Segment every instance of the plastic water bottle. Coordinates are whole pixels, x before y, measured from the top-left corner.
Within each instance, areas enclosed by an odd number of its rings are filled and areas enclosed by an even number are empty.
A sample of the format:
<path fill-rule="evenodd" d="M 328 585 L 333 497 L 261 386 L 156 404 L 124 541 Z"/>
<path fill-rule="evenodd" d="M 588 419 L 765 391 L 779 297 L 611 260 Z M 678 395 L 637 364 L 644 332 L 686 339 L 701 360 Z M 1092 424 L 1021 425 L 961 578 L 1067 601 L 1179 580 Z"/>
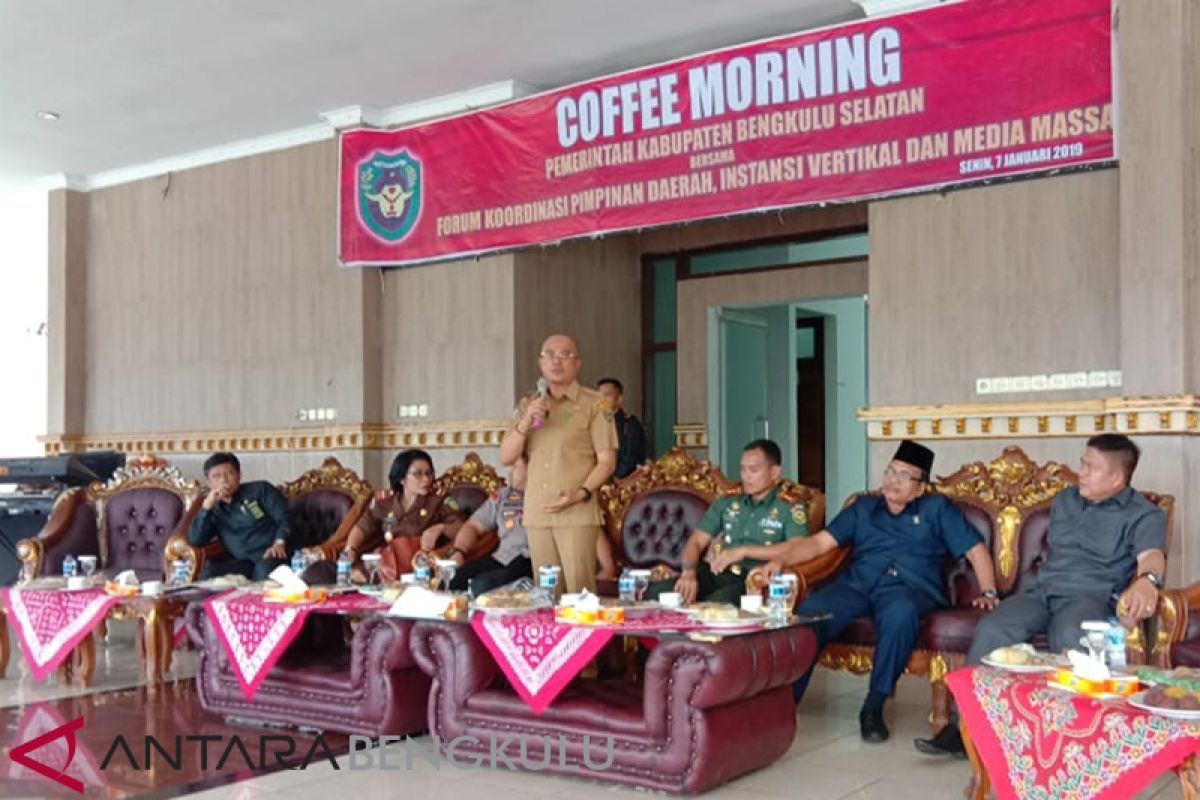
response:
<path fill-rule="evenodd" d="M 298 549 L 294 552 L 291 561 L 291 570 L 298 576 L 304 572 L 307 566 L 307 560 L 302 550 Z"/>
<path fill-rule="evenodd" d="M 636 599 L 636 590 L 635 579 L 630 569 L 624 568 L 618 580 L 619 598 L 622 603 L 634 603 Z"/>
<path fill-rule="evenodd" d="M 349 586 L 352 566 L 352 562 L 348 550 L 343 550 L 340 555 L 336 563 L 336 582 L 338 586 Z"/>
<path fill-rule="evenodd" d="M 418 554 L 414 560 L 414 568 L 413 573 L 416 583 L 422 586 L 428 587 L 430 583 L 432 575 L 432 570 L 428 558 L 423 554 Z"/>
<path fill-rule="evenodd" d="M 787 622 L 791 612 L 788 603 L 790 592 L 789 582 L 782 575 L 775 575 L 770 580 L 768 587 L 768 619 L 777 622 Z"/>
<path fill-rule="evenodd" d="M 1109 667 L 1126 667 L 1126 642 L 1127 634 L 1126 630 L 1117 617 L 1110 617 L 1109 626 L 1105 638 L 1106 659 Z"/>
<path fill-rule="evenodd" d="M 539 569 L 539 588 L 546 592 L 554 603 L 557 603 L 561 581 L 561 567 L 556 565 L 542 565 Z"/>
<path fill-rule="evenodd" d="M 172 585 L 177 586 L 183 586 L 189 583 L 190 577 L 190 565 L 185 559 L 176 559 L 172 565 Z"/>
<path fill-rule="evenodd" d="M 62 575 L 67 578 L 74 577 L 78 574 L 78 565 L 76 557 L 72 554 L 68 554 L 64 559 L 62 563 Z"/>

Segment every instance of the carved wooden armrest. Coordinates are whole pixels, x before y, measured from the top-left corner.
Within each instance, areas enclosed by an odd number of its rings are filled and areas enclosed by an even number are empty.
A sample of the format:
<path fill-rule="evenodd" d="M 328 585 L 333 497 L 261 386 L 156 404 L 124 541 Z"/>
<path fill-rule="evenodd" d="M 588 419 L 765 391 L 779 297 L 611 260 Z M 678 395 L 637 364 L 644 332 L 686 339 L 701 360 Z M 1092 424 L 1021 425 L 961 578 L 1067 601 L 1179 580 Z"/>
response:
<path fill-rule="evenodd" d="M 1155 613 L 1146 622 L 1150 624 L 1146 626 L 1148 646 L 1143 644 L 1147 662 L 1156 666 L 1165 667 L 1173 666 L 1170 661 L 1172 647 L 1186 637 L 1189 626 L 1189 620 L 1192 610 L 1200 607 L 1200 583 L 1195 583 L 1181 589 L 1164 589 L 1160 594 Z"/>
<path fill-rule="evenodd" d="M 22 565 L 19 582 L 24 583 L 38 576 L 41 572 L 45 550 L 54 547 L 69 532 L 77 507 L 86 501 L 86 494 L 80 486 L 68 490 L 55 504 L 45 525 L 35 538 L 20 540 L 17 544 L 17 555 Z"/>
<path fill-rule="evenodd" d="M 202 547 L 192 546 L 184 535 L 175 534 L 169 538 L 164 548 L 165 573 L 169 578 L 173 573 L 172 564 L 177 560 L 185 560 L 189 565 L 189 580 L 196 581 L 206 560 L 220 556 L 226 552 L 222 542 L 216 540 Z"/>
<path fill-rule="evenodd" d="M 355 520 L 346 519 L 326 540 L 308 549 L 319 554 L 322 559 L 332 562 L 336 562 L 342 552 L 347 547 L 349 536 L 355 525 Z M 357 557 L 363 554 L 358 552 Z"/>
<path fill-rule="evenodd" d="M 843 563 L 850 555 L 850 549 L 838 547 L 823 555 L 808 561 L 786 566 L 785 570 L 797 576 L 798 589 L 797 602 L 802 601 L 809 593 L 812 585 L 836 573 Z M 747 593 L 761 593 L 766 587 L 768 582 L 763 569 L 759 567 L 750 571 L 746 579 Z"/>
<path fill-rule="evenodd" d="M 658 564 L 650 569 L 651 574 L 650 576 L 651 582 L 653 582 L 678 578 L 680 572 L 665 564 Z"/>
<path fill-rule="evenodd" d="M 20 572 L 18 578 L 18 584 L 28 583 L 40 573 L 43 560 L 43 547 L 41 541 L 35 538 L 28 538 L 18 541 L 16 548 L 17 556 L 21 564 Z"/>

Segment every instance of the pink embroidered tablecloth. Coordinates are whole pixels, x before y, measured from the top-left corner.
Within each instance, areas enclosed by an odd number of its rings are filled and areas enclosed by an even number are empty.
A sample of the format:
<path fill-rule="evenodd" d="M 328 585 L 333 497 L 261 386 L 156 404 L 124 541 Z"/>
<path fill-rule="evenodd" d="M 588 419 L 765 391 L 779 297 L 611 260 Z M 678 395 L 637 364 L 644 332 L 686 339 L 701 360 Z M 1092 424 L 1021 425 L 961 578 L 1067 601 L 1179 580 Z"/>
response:
<path fill-rule="evenodd" d="M 263 681 L 301 630 L 309 614 L 313 612 L 328 613 L 366 612 L 386 609 L 388 604 L 374 597 L 357 593 L 334 595 L 321 603 L 301 604 L 270 602 L 257 592 L 232 591 L 208 598 L 205 602 L 206 611 L 215 628 L 245 697 L 252 700 Z"/>
<path fill-rule="evenodd" d="M 1135 708 L 1122 700 L 1100 700 L 1048 686 L 1045 674 L 1019 674 L 983 667 L 969 667 L 952 672 L 946 679 L 999 800 L 1099 800 L 1131 797 L 1161 774 L 1180 765 L 1187 757 L 1200 752 L 1200 723 L 1172 719 Z"/>
<path fill-rule="evenodd" d="M 628 611 L 626 622 L 619 625 L 575 625 L 556 621 L 551 609 L 523 613 L 501 612 L 477 612 L 471 620 L 472 627 L 518 693 L 535 713 L 540 714 L 617 633 L 642 634 L 668 629 L 679 630 L 700 629 L 702 625 L 684 613 L 658 609 Z"/>
<path fill-rule="evenodd" d="M 121 598 L 109 595 L 101 588 L 76 591 L 58 589 L 0 589 L 8 614 L 8 619 L 16 633 L 27 662 L 36 681 L 43 681 L 106 616 L 111 608 L 119 602 Z"/>

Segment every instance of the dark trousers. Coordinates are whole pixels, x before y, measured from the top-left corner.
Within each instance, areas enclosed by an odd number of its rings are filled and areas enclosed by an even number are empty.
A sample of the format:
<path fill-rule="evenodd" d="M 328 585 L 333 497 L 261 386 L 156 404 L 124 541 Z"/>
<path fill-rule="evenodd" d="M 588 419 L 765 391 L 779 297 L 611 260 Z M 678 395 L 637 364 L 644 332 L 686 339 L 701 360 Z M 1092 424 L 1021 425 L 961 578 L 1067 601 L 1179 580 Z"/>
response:
<path fill-rule="evenodd" d="M 270 558 L 260 558 L 257 562 L 243 559 L 235 559 L 229 556 L 206 560 L 200 572 L 200 579 L 203 580 L 219 576 L 233 574 L 241 575 L 251 580 L 256 581 L 266 580 L 275 568 L 288 563 L 286 559 Z"/>
<path fill-rule="evenodd" d="M 812 626 L 818 640 L 818 650 L 837 638 L 855 617 L 869 615 L 873 617 L 876 639 L 869 687 L 871 692 L 890 696 L 898 679 L 903 672 L 915 646 L 922 617 L 939 606 L 933 598 L 906 585 L 898 578 L 885 576 L 869 594 L 852 587 L 846 577 L 808 597 L 797 609 L 798 613 L 830 613 L 831 617 Z M 815 662 L 805 675 L 792 686 L 797 702 L 801 699 L 815 667 Z"/>
<path fill-rule="evenodd" d="M 1088 595 L 1069 598 L 1048 596 L 1037 590 L 1030 590 L 1009 597 L 980 619 L 967 658 L 967 664 L 978 664 L 984 656 L 997 648 L 1027 641 L 1038 633 L 1048 633 L 1050 651 L 1058 652 L 1068 648 L 1078 648 L 1082 632 L 1081 623 L 1088 620 L 1106 620 L 1115 613 L 1112 599 L 1103 595 Z"/>
<path fill-rule="evenodd" d="M 513 582 L 522 578 L 532 578 L 532 563 L 530 557 L 518 556 L 506 565 L 501 563 L 491 556 L 487 556 L 466 563 L 458 568 L 450 585 L 452 591 L 464 591 L 469 589 L 472 596 L 476 597 L 486 592 Z"/>
<path fill-rule="evenodd" d="M 708 562 L 702 561 L 698 566 L 696 572 L 698 586 L 697 601 L 728 603 L 736 606 L 740 606 L 740 598 L 746 593 L 745 574 L 737 575 L 728 570 L 718 574 L 713 573 Z M 676 578 L 653 582 L 647 589 L 647 599 L 657 599 L 661 593 L 675 592 Z"/>

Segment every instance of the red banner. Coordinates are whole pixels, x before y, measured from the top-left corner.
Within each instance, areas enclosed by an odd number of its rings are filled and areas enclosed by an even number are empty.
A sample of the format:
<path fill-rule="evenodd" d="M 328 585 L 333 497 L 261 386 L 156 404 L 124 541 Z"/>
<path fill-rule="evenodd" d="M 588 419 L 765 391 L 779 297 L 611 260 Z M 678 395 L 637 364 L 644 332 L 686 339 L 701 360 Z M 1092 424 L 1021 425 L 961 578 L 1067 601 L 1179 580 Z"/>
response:
<path fill-rule="evenodd" d="M 402 265 L 611 232 L 763 210 L 891 195 L 1114 159 L 1111 57 L 1111 0 L 967 0 L 905 15 L 876 19 L 744 45 L 595 80 L 481 111 L 398 130 L 354 130 L 340 137 L 340 260 L 347 265 Z"/>

